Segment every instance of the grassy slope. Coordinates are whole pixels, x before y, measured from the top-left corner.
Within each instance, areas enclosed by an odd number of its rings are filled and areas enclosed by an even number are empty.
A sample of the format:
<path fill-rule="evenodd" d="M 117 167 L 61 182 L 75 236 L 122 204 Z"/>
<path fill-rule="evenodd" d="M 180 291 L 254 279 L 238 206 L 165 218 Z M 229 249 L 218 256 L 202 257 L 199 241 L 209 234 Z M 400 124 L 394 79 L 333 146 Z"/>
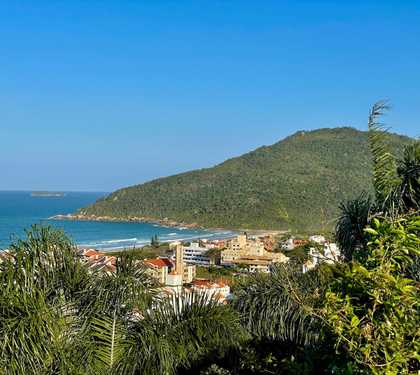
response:
<path fill-rule="evenodd" d="M 117 217 L 138 216 L 149 216 L 162 219 L 166 217 L 176 220 L 216 227 L 283 229 L 296 228 L 308 230 L 317 230 L 330 227 L 337 214 L 337 207 L 340 201 L 354 196 L 362 190 L 371 190 L 371 164 L 366 133 L 350 128 L 333 128 L 297 133 L 271 146 L 265 146 L 239 157 L 228 160 L 212 168 L 198 170 L 156 180 L 143 184 L 119 190 L 93 205 L 80 211 L 85 214 L 108 215 Z M 394 135 L 390 141 L 395 145 L 401 145 L 407 138 Z"/>

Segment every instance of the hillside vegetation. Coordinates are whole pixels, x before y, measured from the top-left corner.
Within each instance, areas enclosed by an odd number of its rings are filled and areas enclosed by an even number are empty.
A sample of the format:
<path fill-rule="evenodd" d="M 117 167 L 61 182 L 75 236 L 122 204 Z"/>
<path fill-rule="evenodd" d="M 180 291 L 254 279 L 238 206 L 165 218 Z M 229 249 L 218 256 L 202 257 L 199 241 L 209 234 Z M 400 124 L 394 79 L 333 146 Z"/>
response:
<path fill-rule="evenodd" d="M 192 223 L 212 227 L 281 229 L 318 230 L 329 230 L 337 217 L 339 202 L 357 196 L 362 190 L 372 191 L 372 164 L 367 142 L 367 133 L 348 127 L 342 128 L 322 129 L 306 132 L 300 131 L 271 146 L 264 146 L 242 156 L 230 159 L 212 168 L 197 170 L 154 180 L 143 184 L 120 189 L 92 205 L 80 210 L 78 214 L 123 218 L 145 216 L 160 219 L 167 218 L 181 222 Z M 399 150 L 408 138 L 396 135 L 390 135 L 390 142 L 395 150 Z"/>

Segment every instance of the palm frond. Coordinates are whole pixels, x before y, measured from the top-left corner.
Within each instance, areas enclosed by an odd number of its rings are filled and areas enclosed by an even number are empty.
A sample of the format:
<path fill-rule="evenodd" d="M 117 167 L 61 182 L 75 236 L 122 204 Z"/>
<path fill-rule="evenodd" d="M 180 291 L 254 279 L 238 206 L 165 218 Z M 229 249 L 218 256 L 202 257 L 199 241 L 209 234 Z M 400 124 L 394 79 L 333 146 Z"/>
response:
<path fill-rule="evenodd" d="M 400 203 L 401 209 L 405 211 L 416 210 L 420 210 L 420 140 L 415 140 L 404 148 L 403 157 L 398 162 L 397 172 L 401 182 L 397 190 L 396 195 L 398 195 L 398 200 Z"/>
<path fill-rule="evenodd" d="M 339 207 L 340 211 L 340 216 L 337 221 L 335 229 L 335 237 L 338 244 L 343 253 L 345 260 L 349 261 L 352 260 L 355 255 L 362 256 L 363 249 L 366 249 L 365 229 L 369 222 L 369 218 L 374 210 L 374 205 L 373 201 L 367 193 L 363 193 L 354 199 L 341 203 Z"/>
<path fill-rule="evenodd" d="M 236 291 L 233 303 L 235 308 L 240 312 L 243 324 L 251 334 L 259 338 L 263 338 L 307 345 L 316 343 L 320 334 L 320 320 L 312 313 L 322 285 L 318 274 L 319 270 L 302 274 L 300 265 L 288 264 L 281 264 L 269 275 L 257 274 L 247 281 Z"/>
<path fill-rule="evenodd" d="M 156 374 L 174 374 L 177 368 L 191 366 L 193 362 L 214 351 L 224 351 L 233 346 L 237 345 L 243 334 L 239 321 L 239 316 L 228 305 L 221 305 L 214 299 L 209 296 L 189 292 L 185 292 L 179 295 L 169 296 L 156 303 L 153 308 L 143 312 L 143 318 L 136 321 L 130 329 L 132 341 L 137 343 L 126 356 L 130 356 L 130 362 L 136 363 L 136 369 L 139 373 Z"/>
<path fill-rule="evenodd" d="M 380 101 L 374 104 L 369 115 L 368 126 L 368 131 L 369 147 L 371 152 L 373 164 L 373 181 L 375 192 L 377 202 L 382 206 L 391 210 L 394 203 L 392 199 L 392 194 L 399 181 L 397 173 L 395 156 L 392 154 L 387 135 L 387 130 L 384 125 L 379 120 L 390 108 L 386 101 Z"/>
<path fill-rule="evenodd" d="M 123 259 L 117 259 L 116 273 L 101 273 L 96 276 L 96 283 L 91 285 L 90 290 L 85 294 L 86 301 L 83 314 L 102 314 L 113 315 L 115 308 L 118 316 L 125 317 L 134 310 L 144 310 L 150 307 L 156 296 L 157 290 L 157 283 L 150 275 L 144 266 L 131 260 Z"/>
<path fill-rule="evenodd" d="M 57 343 L 61 341 L 61 335 L 65 325 L 65 321 L 56 309 L 47 303 L 47 298 L 44 291 L 35 288 L 24 290 L 20 288 L 16 289 L 6 287 L 0 290 L 0 369 L 8 369 L 8 374 L 41 374 L 51 367 L 57 347 Z"/>
<path fill-rule="evenodd" d="M 125 354 L 132 343 L 127 338 L 127 332 L 126 328 L 118 318 L 116 314 L 112 316 L 102 316 L 93 318 L 90 325 L 95 347 L 94 352 L 94 362 L 93 366 L 96 373 L 101 374 L 105 373 L 110 374 L 115 370 L 124 357 Z"/>

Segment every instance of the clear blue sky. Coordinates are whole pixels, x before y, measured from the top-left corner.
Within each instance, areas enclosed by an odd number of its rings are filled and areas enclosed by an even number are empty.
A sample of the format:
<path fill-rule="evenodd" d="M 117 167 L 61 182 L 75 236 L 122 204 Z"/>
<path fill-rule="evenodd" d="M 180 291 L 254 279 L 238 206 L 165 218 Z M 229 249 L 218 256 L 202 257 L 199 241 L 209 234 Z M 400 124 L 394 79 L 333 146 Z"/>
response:
<path fill-rule="evenodd" d="M 0 6 L 0 189 L 100 190 L 106 191 L 183 171 L 212 165 L 265 144 L 270 144 L 298 130 L 345 125 L 365 129 L 369 106 L 378 99 L 389 98 L 395 107 L 386 120 L 394 131 L 412 136 L 420 136 L 420 1 L 321 1 L 171 0 L 92 1 L 2 0 Z"/>

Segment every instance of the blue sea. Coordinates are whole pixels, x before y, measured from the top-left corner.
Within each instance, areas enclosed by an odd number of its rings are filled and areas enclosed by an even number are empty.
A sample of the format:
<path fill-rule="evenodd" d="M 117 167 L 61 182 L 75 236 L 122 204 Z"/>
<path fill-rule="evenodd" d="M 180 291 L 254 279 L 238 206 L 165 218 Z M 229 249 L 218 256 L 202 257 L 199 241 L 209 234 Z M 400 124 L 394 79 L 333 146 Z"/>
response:
<path fill-rule="evenodd" d="M 54 215 L 71 213 L 82 207 L 95 202 L 98 198 L 103 197 L 107 193 L 79 192 L 68 192 L 62 197 L 33 197 L 30 192 L 16 191 L 0 191 L 0 249 L 6 249 L 14 239 L 24 237 L 25 231 L 33 224 L 49 225 L 63 229 L 73 240 L 77 245 L 106 250 L 139 246 L 149 243 L 152 236 L 157 235 L 161 241 L 188 240 L 202 238 L 217 238 L 229 236 L 233 232 L 225 231 L 218 232 L 209 230 L 166 227 L 148 223 L 104 222 L 72 221 L 57 221 L 48 219 Z"/>

